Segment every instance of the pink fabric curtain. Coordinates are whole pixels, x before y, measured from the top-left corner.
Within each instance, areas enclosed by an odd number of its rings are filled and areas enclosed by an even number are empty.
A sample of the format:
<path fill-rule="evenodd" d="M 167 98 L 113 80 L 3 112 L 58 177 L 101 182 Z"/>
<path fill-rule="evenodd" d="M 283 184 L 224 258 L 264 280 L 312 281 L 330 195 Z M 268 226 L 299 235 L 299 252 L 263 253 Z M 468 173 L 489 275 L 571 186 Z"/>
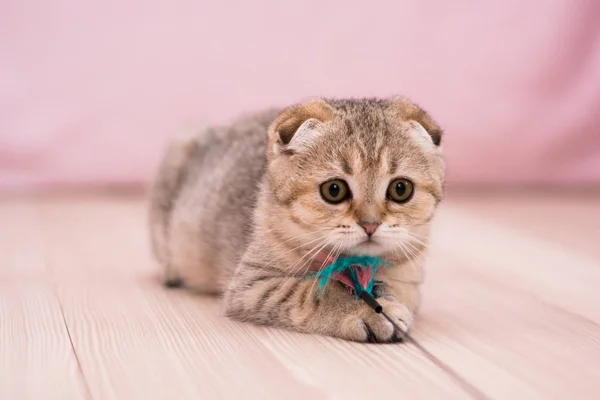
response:
<path fill-rule="evenodd" d="M 84 2 L 77 0 L 5 0 L 0 3 L 0 188 L 32 188 L 51 185 L 95 185 L 146 182 L 152 174 L 167 137 L 194 122 L 224 122 L 241 112 L 291 103 L 310 96 L 382 96 L 399 93 L 410 96 L 431 111 L 446 129 L 445 145 L 451 184 L 568 185 L 600 183 L 600 2 L 594 0 L 474 1 L 417 0 L 356 2 L 343 0 L 287 2 L 272 0 L 218 2 L 139 0 L 111 0 Z"/>

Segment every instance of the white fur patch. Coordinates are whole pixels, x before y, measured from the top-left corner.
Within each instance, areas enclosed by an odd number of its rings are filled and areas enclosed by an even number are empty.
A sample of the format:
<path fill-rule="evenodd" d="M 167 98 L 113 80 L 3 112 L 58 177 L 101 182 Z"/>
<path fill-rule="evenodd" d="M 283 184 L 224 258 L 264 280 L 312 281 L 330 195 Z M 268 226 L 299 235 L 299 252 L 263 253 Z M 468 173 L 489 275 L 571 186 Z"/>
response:
<path fill-rule="evenodd" d="M 431 148 L 433 149 L 436 147 L 431 136 L 421 124 L 413 120 L 407 122 L 412 126 L 409 130 L 413 137 L 417 139 L 419 143 L 423 145 L 427 148 Z"/>
<path fill-rule="evenodd" d="M 311 144 L 323 133 L 318 130 L 319 121 L 311 118 L 305 121 L 297 130 L 289 144 L 287 146 L 288 149 L 294 151 L 300 151 L 311 146 Z"/>

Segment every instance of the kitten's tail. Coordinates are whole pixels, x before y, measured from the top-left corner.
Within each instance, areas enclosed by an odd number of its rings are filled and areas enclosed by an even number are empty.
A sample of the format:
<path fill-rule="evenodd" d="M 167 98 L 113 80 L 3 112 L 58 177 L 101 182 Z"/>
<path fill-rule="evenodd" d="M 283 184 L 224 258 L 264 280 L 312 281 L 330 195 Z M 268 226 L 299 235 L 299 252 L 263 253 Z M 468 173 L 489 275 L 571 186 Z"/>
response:
<path fill-rule="evenodd" d="M 165 284 L 169 286 L 177 286 L 182 282 L 170 264 L 168 251 L 169 247 L 169 228 L 171 217 L 171 213 L 187 175 L 190 161 L 197 151 L 200 137 L 206 130 L 206 126 L 201 128 L 187 131 L 173 138 L 167 147 L 158 168 L 156 176 L 150 190 L 149 222 L 151 247 L 156 258 L 163 267 L 165 275 Z"/>

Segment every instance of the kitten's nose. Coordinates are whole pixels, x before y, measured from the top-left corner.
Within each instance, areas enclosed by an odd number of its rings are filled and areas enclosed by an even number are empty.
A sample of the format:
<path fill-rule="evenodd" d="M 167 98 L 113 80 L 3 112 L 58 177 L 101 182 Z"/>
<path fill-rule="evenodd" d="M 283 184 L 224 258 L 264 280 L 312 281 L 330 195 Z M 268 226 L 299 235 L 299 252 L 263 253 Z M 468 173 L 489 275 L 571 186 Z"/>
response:
<path fill-rule="evenodd" d="M 373 235 L 377 229 L 381 224 L 380 222 L 364 221 L 359 221 L 358 223 L 365 231 L 369 236 Z"/>

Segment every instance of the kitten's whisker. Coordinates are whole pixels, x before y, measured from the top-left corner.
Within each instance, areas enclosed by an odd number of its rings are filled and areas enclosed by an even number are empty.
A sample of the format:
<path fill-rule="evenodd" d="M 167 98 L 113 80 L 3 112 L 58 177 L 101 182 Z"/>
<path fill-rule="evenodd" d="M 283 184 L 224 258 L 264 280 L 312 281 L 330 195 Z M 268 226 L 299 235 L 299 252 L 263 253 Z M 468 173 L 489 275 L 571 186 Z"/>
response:
<path fill-rule="evenodd" d="M 310 244 L 327 238 L 329 236 L 326 234 L 302 244 L 289 250 L 282 253 L 281 253 L 268 262 L 265 266 L 269 266 L 270 265 L 275 261 L 292 252 Z M 317 246 L 321 245 L 320 244 L 320 243 L 316 245 Z"/>
<path fill-rule="evenodd" d="M 328 240 L 327 243 L 320 248 L 310 257 L 301 265 L 297 268 L 294 271 L 291 275 L 295 274 L 297 270 L 298 271 L 301 271 L 306 266 L 312 262 L 318 255 L 322 250 L 324 248 L 331 243 Z"/>
<path fill-rule="evenodd" d="M 319 233 L 329 233 L 325 230 L 318 230 L 314 231 L 308 232 L 307 233 L 300 235 L 288 238 L 276 244 L 275 246 L 281 246 L 291 241 L 295 240 L 311 235 Z M 273 229 L 268 232 L 276 231 Z"/>
<path fill-rule="evenodd" d="M 403 242 L 398 242 L 399 248 L 402 252 L 404 256 L 406 261 L 409 261 L 410 259 L 410 258 L 405 249 Z"/>
<path fill-rule="evenodd" d="M 402 243 L 398 243 L 400 244 L 394 248 L 394 251 L 397 257 L 403 261 L 398 265 L 403 265 L 412 261 L 410 257 L 403 248 L 403 247 Z M 398 251 L 402 251 L 403 254 L 399 254 L 401 253 Z"/>
<path fill-rule="evenodd" d="M 410 259 L 412 259 L 418 256 L 421 252 L 420 250 L 413 246 L 410 242 L 411 241 L 404 241 L 406 242 L 402 242 L 402 244 L 405 249 L 410 256 Z M 406 246 L 410 246 L 410 248 L 408 247 Z"/>
<path fill-rule="evenodd" d="M 395 256 L 400 260 L 402 260 L 402 256 L 399 252 L 398 250 L 398 246 L 394 246 L 392 249 L 392 252 L 393 250 Z"/>
<path fill-rule="evenodd" d="M 329 237 L 314 247 L 308 252 L 298 259 L 291 267 L 286 269 L 292 269 L 296 265 L 295 269 L 301 270 L 306 264 L 307 261 L 311 261 L 318 256 L 321 251 L 330 244 Z M 301 261 L 307 257 L 308 256 L 304 263 L 303 263 L 298 267 Z"/>
<path fill-rule="evenodd" d="M 410 236 L 414 236 L 415 238 L 428 239 L 428 236 L 424 235 L 421 235 L 415 232 L 409 231 L 411 230 L 406 230 L 406 233 Z"/>
<path fill-rule="evenodd" d="M 285 276 L 291 276 L 295 274 L 296 270 L 299 270 L 303 267 L 297 268 L 298 264 L 306 257 L 312 254 L 315 254 L 309 259 L 311 259 L 317 256 L 319 252 L 329 244 L 329 238 L 327 237 L 320 241 L 291 265 L 287 268 L 283 268 L 279 274 L 276 276 L 280 277 L 284 272 L 288 274 Z"/>
<path fill-rule="evenodd" d="M 299 267 L 303 260 L 307 257 L 311 258 L 312 256 L 316 256 L 319 252 L 321 248 L 325 247 L 328 243 L 327 238 L 318 243 L 308 251 L 296 260 L 295 259 L 294 263 L 281 269 L 281 270 L 277 276 L 279 277 L 283 275 L 287 277 L 294 275 L 298 271 L 300 270 Z"/>
<path fill-rule="evenodd" d="M 349 239 L 343 239 L 342 241 L 335 245 L 333 249 L 327 254 L 331 257 L 332 253 L 333 255 L 332 259 L 333 257 L 334 262 L 335 262 L 343 250 L 348 240 Z M 313 291 L 318 279 L 315 279 L 315 281 L 311 287 L 309 291 L 310 294 Z M 324 261 L 317 272 L 318 273 L 322 271 L 325 265 L 325 261 Z"/>
<path fill-rule="evenodd" d="M 410 257 L 406 251 L 403 241 L 398 241 L 397 243 L 392 249 L 398 258 L 403 260 L 402 264 L 403 263 L 410 260 Z M 402 254 L 399 253 L 399 251 L 402 251 Z"/>
<path fill-rule="evenodd" d="M 410 241 L 406 241 L 406 245 L 410 246 L 415 252 L 416 253 L 411 255 L 414 257 L 417 255 L 422 253 L 427 248 L 425 244 L 421 249 L 420 249 L 413 245 Z"/>
<path fill-rule="evenodd" d="M 309 290 L 308 293 L 313 293 L 313 291 L 319 279 L 314 279 L 314 281 Z M 339 243 L 335 245 L 334 245 L 333 249 L 329 252 L 328 253 L 328 258 L 330 257 L 332 253 L 334 253 L 340 244 Z M 323 262 L 319 268 L 316 273 L 320 273 L 324 267 L 326 260 L 327 262 L 327 257 Z"/>
<path fill-rule="evenodd" d="M 409 233 L 407 236 L 409 237 L 410 241 L 412 241 L 418 244 L 424 246 L 422 247 L 427 247 L 428 245 L 428 243 L 413 236 Z"/>
<path fill-rule="evenodd" d="M 410 258 L 407 258 L 406 261 L 410 263 L 412 266 L 416 262 L 418 267 L 422 268 L 420 269 L 424 268 L 424 264 L 422 260 L 420 259 L 419 255 L 416 255 L 408 249 L 406 249 L 410 254 Z M 404 243 L 400 242 L 400 247 L 401 245 L 404 250 Z"/>

